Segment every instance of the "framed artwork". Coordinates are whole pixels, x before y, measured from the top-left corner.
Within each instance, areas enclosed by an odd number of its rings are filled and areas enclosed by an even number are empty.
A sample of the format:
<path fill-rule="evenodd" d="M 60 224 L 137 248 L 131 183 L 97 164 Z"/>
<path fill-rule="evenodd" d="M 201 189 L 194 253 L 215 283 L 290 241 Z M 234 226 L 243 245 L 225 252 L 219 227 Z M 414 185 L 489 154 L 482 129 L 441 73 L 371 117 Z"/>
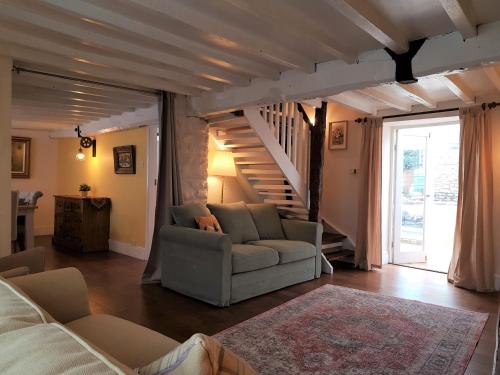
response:
<path fill-rule="evenodd" d="M 347 149 L 347 121 L 342 121 L 338 122 L 329 122 L 329 149 L 334 150 Z"/>
<path fill-rule="evenodd" d="M 125 146 L 113 147 L 114 165 L 115 174 L 136 174 L 135 145 L 127 145 Z"/>
<path fill-rule="evenodd" d="M 14 136 L 12 139 L 12 143 L 11 150 L 12 154 L 11 159 L 11 178 L 30 178 L 30 154 L 31 138 L 19 137 Z"/>

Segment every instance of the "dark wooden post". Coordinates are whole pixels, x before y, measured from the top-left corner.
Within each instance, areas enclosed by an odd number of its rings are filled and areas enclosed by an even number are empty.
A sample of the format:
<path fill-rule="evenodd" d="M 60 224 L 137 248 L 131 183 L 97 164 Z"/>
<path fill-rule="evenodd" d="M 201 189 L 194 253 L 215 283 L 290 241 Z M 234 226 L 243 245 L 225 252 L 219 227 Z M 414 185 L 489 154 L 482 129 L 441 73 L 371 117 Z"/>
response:
<path fill-rule="evenodd" d="M 326 130 L 327 108 L 327 102 L 322 102 L 322 106 L 315 109 L 315 125 L 310 127 L 311 131 L 310 144 L 310 170 L 309 182 L 310 198 L 309 221 L 317 222 L 321 221 L 319 215 L 319 208 L 322 186 L 322 178 L 324 158 L 324 146 Z"/>

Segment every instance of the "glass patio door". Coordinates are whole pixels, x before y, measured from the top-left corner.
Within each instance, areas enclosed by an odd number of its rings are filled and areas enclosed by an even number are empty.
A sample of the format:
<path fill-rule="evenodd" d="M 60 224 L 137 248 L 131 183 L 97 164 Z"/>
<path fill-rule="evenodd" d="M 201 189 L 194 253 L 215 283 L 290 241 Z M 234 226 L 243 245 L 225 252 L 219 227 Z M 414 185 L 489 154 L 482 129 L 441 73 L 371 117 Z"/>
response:
<path fill-rule="evenodd" d="M 428 154 L 429 133 L 425 134 L 421 129 L 397 129 L 396 158 L 395 198 L 393 254 L 395 263 L 401 264 L 425 262 L 426 258 L 425 252 L 427 201 L 431 194 L 428 184 Z"/>

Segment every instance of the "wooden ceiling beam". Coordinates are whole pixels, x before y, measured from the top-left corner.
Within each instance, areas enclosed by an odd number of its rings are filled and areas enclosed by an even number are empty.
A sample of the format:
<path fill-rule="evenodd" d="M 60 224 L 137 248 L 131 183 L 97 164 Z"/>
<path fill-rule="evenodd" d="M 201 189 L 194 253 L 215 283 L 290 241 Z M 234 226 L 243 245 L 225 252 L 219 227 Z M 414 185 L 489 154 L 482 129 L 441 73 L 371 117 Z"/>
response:
<path fill-rule="evenodd" d="M 163 50 L 153 48 L 128 41 L 126 37 L 120 38 L 110 36 L 106 34 L 95 31 L 95 25 L 90 24 L 84 25 L 80 23 L 74 23 L 74 24 L 63 22 L 56 18 L 51 18 L 43 14 L 43 12 L 29 11 L 21 7 L 14 4 L 2 4 L 0 10 L 0 14 L 8 18 L 35 26 L 45 30 L 49 30 L 65 36 L 73 38 L 80 41 L 103 47 L 110 52 L 117 51 L 133 55 L 142 58 L 146 58 L 155 62 L 172 66 L 185 72 L 192 72 L 195 76 L 204 77 L 219 82 L 231 85 L 246 86 L 249 82 L 249 77 L 241 74 L 234 73 L 221 67 L 215 66 L 209 62 L 194 58 L 164 52 Z"/>
<path fill-rule="evenodd" d="M 331 56 L 342 60 L 349 64 L 354 62 L 357 56 L 357 51 L 343 43 L 342 41 L 335 39 L 331 35 L 327 33 L 322 25 L 318 25 L 318 21 L 314 18 L 307 15 L 307 11 L 311 4 L 307 1 L 292 2 L 287 0 L 282 1 L 278 0 L 271 1 L 265 0 L 224 0 L 229 4 L 247 12 L 252 16 L 268 22 L 274 26 L 297 39 L 297 43 L 310 43 L 320 48 Z M 275 11 L 279 7 L 279 12 Z"/>
<path fill-rule="evenodd" d="M 60 0 L 41 0 L 42 2 L 81 18 L 81 17 L 96 21 L 105 25 L 137 34 L 145 38 L 166 44 L 188 51 L 197 55 L 203 60 L 208 61 L 212 61 L 217 65 L 224 66 L 230 70 L 237 72 L 242 72 L 255 76 L 274 80 L 280 78 L 280 72 L 268 65 L 229 53 L 221 49 L 212 47 L 205 43 L 201 43 L 183 36 L 182 32 L 178 34 L 170 32 L 163 28 L 157 27 L 149 23 L 139 21 L 138 19 L 131 16 L 126 16 L 113 10 L 117 6 L 110 0 L 103 2 L 96 2 L 93 4 L 87 1 L 75 0 L 70 1 Z M 122 13 L 128 10 L 122 7 Z M 132 16 L 134 9 L 131 13 Z"/>
<path fill-rule="evenodd" d="M 476 18 L 474 12 L 472 8 L 472 1 L 468 0 L 439 0 L 442 6 L 457 29 L 461 34 L 464 40 L 470 38 L 477 36 L 477 25 Z"/>
<path fill-rule="evenodd" d="M 333 102 L 343 105 L 352 109 L 358 111 L 371 115 L 377 115 L 377 108 L 372 100 L 363 98 L 359 95 L 354 92 L 344 92 L 339 94 L 332 96 L 327 97 L 327 100 Z"/>
<path fill-rule="evenodd" d="M 119 97 L 110 97 L 90 95 L 78 92 L 73 92 L 49 89 L 26 85 L 16 84 L 13 85 L 13 96 L 28 94 L 37 95 L 41 98 L 48 97 L 53 97 L 70 99 L 83 104 L 94 104 L 98 103 L 109 104 L 115 104 L 137 108 L 147 107 L 154 103 L 126 99 Z"/>
<path fill-rule="evenodd" d="M 484 68 L 483 66 L 483 71 L 487 76 L 490 81 L 495 87 L 497 91 L 500 91 L 500 74 L 498 70 L 495 66 L 485 66 Z"/>
<path fill-rule="evenodd" d="M 159 78 L 135 73 L 131 71 L 126 71 L 110 67 L 105 67 L 89 64 L 85 62 L 75 60 L 48 52 L 25 47 L 9 43 L 1 42 L 0 47 L 2 53 L 19 60 L 36 63 L 42 62 L 47 65 L 74 72 L 106 80 L 111 80 L 128 84 L 180 93 L 190 95 L 196 95 L 200 94 L 200 90 L 195 89 L 181 85 Z"/>
<path fill-rule="evenodd" d="M 55 102 L 45 100 L 41 100 L 35 96 L 31 96 L 31 98 L 29 97 L 21 98 L 23 97 L 13 97 L 13 105 L 37 108 L 69 109 L 79 110 L 86 111 L 84 110 L 104 111 L 109 112 L 115 114 L 120 114 L 124 112 L 136 110 L 134 107 L 129 107 L 117 105 L 113 105 L 105 104 L 107 105 L 93 104 L 86 104 L 75 102 L 67 102 L 63 103 L 55 101 Z"/>
<path fill-rule="evenodd" d="M 325 0 L 351 22 L 386 47 L 397 53 L 402 53 L 407 52 L 409 47 L 407 39 L 403 32 L 384 16 L 377 11 L 367 0 Z"/>
<path fill-rule="evenodd" d="M 105 52 L 95 53 L 86 51 L 86 47 L 80 48 L 69 47 L 59 42 L 55 42 L 37 37 L 38 36 L 26 33 L 3 26 L 0 29 L 0 40 L 6 42 L 15 41 L 16 44 L 31 48 L 47 51 L 57 55 L 61 55 L 73 60 L 93 65 L 116 68 L 132 72 L 143 72 L 147 75 L 153 76 L 168 80 L 182 87 L 182 86 L 191 87 L 198 90 L 208 91 L 215 90 L 222 90 L 223 85 L 219 83 L 207 79 L 169 70 L 155 66 L 117 58 L 108 56 Z"/>
<path fill-rule="evenodd" d="M 425 90 L 417 84 L 396 84 L 395 87 L 397 87 L 401 93 L 403 95 L 429 108 L 437 108 L 437 103 L 432 97 L 429 93 L 425 92 Z"/>
<path fill-rule="evenodd" d="M 87 115 L 95 117 L 104 117 L 113 115 L 120 114 L 120 112 L 110 111 L 112 112 L 102 111 L 78 110 L 59 108 L 60 109 L 51 108 L 35 107 L 14 105 L 12 107 L 12 111 L 18 113 L 41 114 L 41 115 L 46 114 L 69 115 Z"/>
<path fill-rule="evenodd" d="M 357 91 L 360 93 L 378 101 L 390 107 L 406 112 L 411 112 L 411 104 L 406 103 L 398 97 L 387 92 L 383 90 L 379 87 L 370 87 Z"/>
<path fill-rule="evenodd" d="M 250 21 L 247 26 L 251 26 L 251 20 L 247 17 L 243 17 L 239 19 L 230 18 L 226 18 L 224 13 L 215 14 L 208 11 L 207 6 L 209 2 L 197 0 L 175 0 L 169 1 L 157 0 L 146 2 L 139 0 L 131 0 L 136 4 L 150 10 L 178 20 L 186 24 L 191 25 L 204 32 L 216 35 L 227 40 L 232 48 L 254 56 L 280 65 L 287 69 L 297 69 L 309 73 L 313 73 L 315 69 L 315 62 L 306 58 L 301 54 L 287 48 L 281 44 L 272 41 L 265 30 L 257 30 L 246 27 L 242 27 L 241 22 Z"/>
<path fill-rule="evenodd" d="M 440 78 L 441 82 L 454 94 L 462 101 L 467 104 L 475 104 L 475 98 L 474 94 L 470 88 L 466 86 L 466 85 L 458 74 L 451 74 L 449 75 L 445 75 Z"/>

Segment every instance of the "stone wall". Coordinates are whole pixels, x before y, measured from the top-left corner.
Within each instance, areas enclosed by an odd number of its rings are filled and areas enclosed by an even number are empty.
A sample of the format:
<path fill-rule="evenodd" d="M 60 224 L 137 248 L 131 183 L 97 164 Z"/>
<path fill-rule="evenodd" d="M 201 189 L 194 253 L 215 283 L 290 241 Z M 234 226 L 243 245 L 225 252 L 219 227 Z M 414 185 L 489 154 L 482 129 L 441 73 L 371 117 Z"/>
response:
<path fill-rule="evenodd" d="M 184 203 L 206 203 L 208 187 L 207 182 L 208 156 L 208 127 L 205 121 L 196 117 L 187 117 L 188 110 L 188 102 L 185 96 L 178 95 L 175 102 L 176 108 L 176 125 L 177 146 L 180 172 L 181 176 L 181 185 Z"/>

